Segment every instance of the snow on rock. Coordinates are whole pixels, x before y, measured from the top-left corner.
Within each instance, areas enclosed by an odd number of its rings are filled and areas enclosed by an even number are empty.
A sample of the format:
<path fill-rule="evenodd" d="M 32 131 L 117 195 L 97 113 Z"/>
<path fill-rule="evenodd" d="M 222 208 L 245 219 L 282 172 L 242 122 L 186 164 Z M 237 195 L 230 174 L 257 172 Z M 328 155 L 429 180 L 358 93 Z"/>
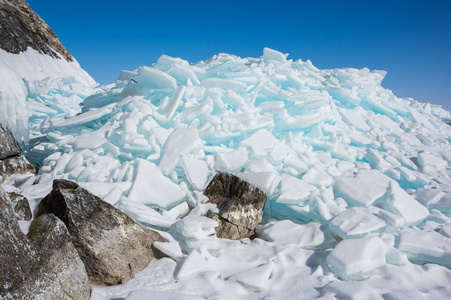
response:
<path fill-rule="evenodd" d="M 329 266 L 334 273 L 345 280 L 353 280 L 363 278 L 370 272 L 378 268 L 385 266 L 386 262 L 384 245 L 381 239 L 377 237 L 368 237 L 366 238 L 345 240 L 339 243 L 327 257 L 327 261 Z"/>
<path fill-rule="evenodd" d="M 421 103 L 409 98 L 399 98 L 380 85 L 386 72 L 352 68 L 319 70 L 309 61 L 288 59 L 286 54 L 266 48 L 260 58 L 243 58 L 223 53 L 193 64 L 164 55 L 151 67 L 141 67 L 134 71 L 123 71 L 115 83 L 101 87 L 88 87 L 75 77 L 35 81 L 28 94 L 30 138 L 29 156 L 42 166 L 38 175 L 29 177 L 11 176 L 4 183 L 29 198 L 31 207 L 36 207 L 55 178 L 74 180 L 148 227 L 165 231 L 179 244 L 181 255 L 175 244 L 163 246 L 162 251 L 177 259 L 177 263 L 167 260 L 149 265 L 149 271 L 125 287 L 94 288 L 93 299 L 125 298 L 130 291 L 140 289 L 162 290 L 160 283 L 178 293 L 215 298 L 297 298 L 302 292 L 305 298 L 332 297 L 339 295 L 376 298 L 400 290 L 415 290 L 411 283 L 422 284 L 421 289 L 427 295 L 444 296 L 447 292 L 443 278 L 451 278 L 443 260 L 430 257 L 447 257 L 447 245 L 435 239 L 449 237 L 447 224 L 451 224 L 450 126 L 442 120 L 451 120 L 451 114 L 435 105 Z M 202 193 L 216 172 L 227 172 L 257 187 L 268 196 L 257 238 L 253 240 L 227 241 L 214 236 L 218 222 L 205 217 L 208 211 L 219 213 Z M 193 250 L 198 251 L 193 260 L 201 265 L 206 261 L 209 268 L 190 273 L 196 267 L 186 267 L 178 281 L 173 276 Z M 413 245 L 415 235 L 433 236 L 430 244 L 446 250 L 424 249 Z M 365 280 L 361 284 L 341 282 L 330 273 L 327 262 L 340 280 Z M 152 275 L 152 268 L 160 272 L 161 280 Z M 418 281 L 416 276 L 439 279 Z M 426 269 L 416 264 L 431 262 Z M 268 286 L 257 284 L 259 278 Z M 264 276 L 257 275 L 260 266 Z"/>

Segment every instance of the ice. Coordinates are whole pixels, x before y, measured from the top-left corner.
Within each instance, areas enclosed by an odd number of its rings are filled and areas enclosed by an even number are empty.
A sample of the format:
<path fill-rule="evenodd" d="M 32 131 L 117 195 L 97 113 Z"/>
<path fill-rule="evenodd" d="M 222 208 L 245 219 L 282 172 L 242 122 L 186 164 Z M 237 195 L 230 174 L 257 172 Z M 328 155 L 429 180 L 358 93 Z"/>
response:
<path fill-rule="evenodd" d="M 123 72 L 116 83 L 100 87 L 86 87 L 75 77 L 35 81 L 28 88 L 30 143 L 26 153 L 42 166 L 37 176 L 7 178 L 4 185 L 27 196 L 33 209 L 49 191 L 54 178 L 66 178 L 77 182 L 147 227 L 161 231 L 169 243 L 158 243 L 159 249 L 171 257 L 155 261 L 128 283 L 114 287 L 93 287 L 93 299 L 125 298 L 133 290 L 170 291 L 179 295 L 193 295 L 215 299 L 280 298 L 293 299 L 301 296 L 308 299 L 341 297 L 369 299 L 386 298 L 396 290 L 421 290 L 427 296 L 445 296 L 450 275 L 443 262 L 449 252 L 442 240 L 450 237 L 451 179 L 449 172 L 451 127 L 441 120 L 451 120 L 451 114 L 437 106 L 422 104 L 412 99 L 398 97 L 380 85 L 385 72 L 348 68 L 321 71 L 310 62 L 287 60 L 286 54 L 266 48 L 261 58 L 244 58 L 222 53 L 207 60 L 191 64 L 184 60 L 163 55 L 154 66 Z M 208 211 L 218 212 L 203 194 L 210 179 L 218 171 L 232 173 L 264 191 L 268 197 L 262 221 L 253 240 L 230 241 L 215 237 L 216 222 L 206 217 Z M 414 235 L 425 241 L 423 248 L 415 244 Z"/>
<path fill-rule="evenodd" d="M 335 181 L 334 188 L 335 194 L 341 196 L 347 200 L 350 204 L 355 205 L 365 206 L 367 207 L 371 205 L 377 200 L 381 198 L 386 192 L 392 179 L 391 179 L 380 172 L 376 170 L 360 170 L 354 178 L 339 177 Z"/>
<path fill-rule="evenodd" d="M 247 86 L 246 84 L 237 80 L 226 79 L 216 78 L 210 78 L 202 80 L 202 86 L 206 87 L 207 88 L 220 88 L 224 90 L 225 91 L 230 90 L 235 92 L 239 92 L 244 90 Z"/>
<path fill-rule="evenodd" d="M 245 139 L 239 144 L 242 146 L 249 147 L 255 149 L 255 148 L 259 150 L 260 149 L 264 151 L 271 150 L 273 147 L 276 140 L 272 133 L 265 129 L 261 129 L 246 139 Z M 258 150 L 253 150 L 256 151 Z"/>
<path fill-rule="evenodd" d="M 427 207 L 438 202 L 445 194 L 442 191 L 434 189 L 422 188 L 416 191 L 414 195 L 414 198 L 420 202 L 422 204 Z"/>
<path fill-rule="evenodd" d="M 208 263 L 201 254 L 195 250 L 193 250 L 186 258 L 182 263 L 176 275 L 176 278 L 180 279 L 181 278 L 201 272 L 205 271 L 209 269 L 209 267 Z"/>
<path fill-rule="evenodd" d="M 166 73 L 150 67 L 142 66 L 137 71 L 137 75 L 130 79 L 140 88 L 146 90 L 154 89 L 159 90 L 172 90 L 177 88 L 177 82 L 173 77 Z"/>
<path fill-rule="evenodd" d="M 186 199 L 186 195 L 184 191 L 182 191 L 178 185 L 174 184 L 171 180 L 164 176 L 161 170 L 156 166 L 154 164 L 143 159 L 139 159 L 138 162 L 137 170 L 133 185 L 128 196 L 131 200 L 164 209 L 166 209 L 180 203 Z"/>
<path fill-rule="evenodd" d="M 266 48 L 263 49 L 264 59 L 267 63 L 271 60 L 283 63 L 286 62 L 286 55 L 280 52 L 266 47 Z"/>
<path fill-rule="evenodd" d="M 192 82 L 192 84 L 196 85 L 200 85 L 200 82 L 195 72 L 192 67 L 187 66 L 179 64 L 173 64 L 167 73 L 176 79 L 178 84 L 187 84 L 188 80 Z"/>
<path fill-rule="evenodd" d="M 384 267 L 386 263 L 384 243 L 379 237 L 368 237 L 366 238 L 344 240 L 337 245 L 327 257 L 327 261 L 330 268 L 336 275 L 345 280 L 356 280 L 364 278 L 369 275 L 368 273 L 378 268 Z"/>
<path fill-rule="evenodd" d="M 195 188 L 199 190 L 204 190 L 212 173 L 209 169 L 206 163 L 202 160 L 191 158 L 187 156 L 183 156 L 181 159 L 181 162 L 188 180 L 192 183 Z"/>
<path fill-rule="evenodd" d="M 370 209 L 361 207 L 353 207 L 342 212 L 332 219 L 329 224 L 331 232 L 339 236 L 344 239 L 351 238 L 357 238 L 362 237 L 370 233 L 379 232 L 383 230 L 386 225 L 385 221 L 371 213 Z"/>
<path fill-rule="evenodd" d="M 163 216 L 154 209 L 149 207 L 142 203 L 131 200 L 123 196 L 120 201 L 114 205 L 116 206 L 130 216 L 135 220 L 147 226 L 151 226 L 158 229 L 168 229 L 177 221 L 169 217 Z"/>
<path fill-rule="evenodd" d="M 236 175 L 246 181 L 259 188 L 268 195 L 272 196 L 275 192 L 277 187 L 281 181 L 281 177 L 278 173 L 274 172 L 248 172 L 244 173 L 240 173 Z"/>
<path fill-rule="evenodd" d="M 169 101 L 162 113 L 162 115 L 166 117 L 167 120 L 173 119 L 172 118 L 176 110 L 180 104 L 181 100 L 184 95 L 185 91 L 185 86 L 181 86 L 177 88 L 172 97 Z"/>
<path fill-rule="evenodd" d="M 279 245 L 283 245 L 287 244 L 294 245 L 307 249 L 326 249 L 332 247 L 337 242 L 332 237 L 325 226 L 321 225 L 320 223 L 312 222 L 304 225 L 296 224 L 289 220 L 284 220 L 265 225 L 263 228 L 259 229 L 258 233 L 261 238 L 271 242 L 275 242 Z"/>
<path fill-rule="evenodd" d="M 277 200 L 278 203 L 293 204 L 298 204 L 308 199 L 310 195 L 316 188 L 310 184 L 300 179 L 284 174 L 281 180 L 281 193 Z"/>
<path fill-rule="evenodd" d="M 215 168 L 219 171 L 224 171 L 234 173 L 242 169 L 248 161 L 248 152 L 246 148 L 240 147 L 236 149 L 229 152 L 218 153 L 216 157 Z"/>
<path fill-rule="evenodd" d="M 391 182 L 390 187 L 386 196 L 385 195 L 385 200 L 388 207 L 392 212 L 403 217 L 406 225 L 410 225 L 419 223 L 425 219 L 429 214 L 428 209 L 422 205 L 417 201 L 409 195 L 401 188 L 395 183 Z"/>
<path fill-rule="evenodd" d="M 169 174 L 175 167 L 178 163 L 181 156 L 201 147 L 202 142 L 198 134 L 198 130 L 194 128 L 178 128 L 169 136 L 164 146 L 164 154 L 160 162 L 159 166 L 164 174 Z"/>
<path fill-rule="evenodd" d="M 157 242 L 159 241 L 154 242 L 153 246 L 176 261 L 180 261 L 184 256 L 180 247 L 178 243 L 174 239 L 171 235 L 164 232 L 160 232 L 160 234 L 169 242 Z"/>
<path fill-rule="evenodd" d="M 423 167 L 436 167 L 434 168 L 447 167 L 448 163 L 444 160 L 442 158 L 430 153 L 423 152 L 418 155 L 418 161 L 421 165 Z"/>
<path fill-rule="evenodd" d="M 405 228 L 401 233 L 399 244 L 399 249 L 404 252 L 406 252 L 409 259 L 417 263 L 425 263 L 430 262 L 435 263 L 449 267 L 451 266 L 451 239 L 444 236 L 434 231 L 421 231 L 417 229 L 409 228 Z"/>
<path fill-rule="evenodd" d="M 63 127 L 67 127 L 72 126 L 79 125 L 93 121 L 105 116 L 112 112 L 116 104 L 114 103 L 103 107 L 99 109 L 94 109 L 64 121 L 56 123 L 55 126 L 60 128 Z"/>
<path fill-rule="evenodd" d="M 313 185 L 327 187 L 331 186 L 333 182 L 333 177 L 323 172 L 321 172 L 315 168 L 311 168 L 303 175 L 302 180 Z"/>

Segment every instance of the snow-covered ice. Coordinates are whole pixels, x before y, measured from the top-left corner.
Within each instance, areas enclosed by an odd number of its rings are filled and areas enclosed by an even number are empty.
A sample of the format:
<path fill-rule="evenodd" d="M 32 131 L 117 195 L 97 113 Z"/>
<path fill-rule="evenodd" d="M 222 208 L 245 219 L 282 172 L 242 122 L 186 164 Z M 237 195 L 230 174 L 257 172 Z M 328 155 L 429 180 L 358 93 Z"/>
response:
<path fill-rule="evenodd" d="M 37 176 L 12 176 L 4 182 L 5 188 L 24 193 L 33 209 L 50 190 L 53 179 L 62 178 L 73 180 L 117 207 L 145 226 L 161 231 L 171 243 L 155 245 L 170 257 L 152 262 L 132 280 L 120 286 L 93 287 L 92 299 L 144 299 L 150 297 L 165 299 L 194 299 L 198 297 L 214 299 L 314 299 L 406 299 L 411 298 L 446 299 L 450 296 L 451 222 L 451 127 L 442 120 L 451 118 L 450 113 L 437 106 L 398 97 L 380 85 L 386 72 L 352 68 L 319 70 L 309 61 L 293 60 L 286 54 L 265 47 L 262 58 L 244 58 L 222 53 L 194 64 L 164 55 L 152 66 L 122 72 L 116 82 L 107 86 L 93 86 L 76 78 L 38 80 L 26 90 L 19 83 L 17 91 L 27 94 L 30 132 L 27 154 L 42 166 Z M 214 234 L 216 222 L 203 215 L 215 207 L 201 194 L 217 170 L 232 173 L 263 190 L 268 196 L 262 223 L 257 230 L 257 239 L 234 241 L 218 239 Z"/>

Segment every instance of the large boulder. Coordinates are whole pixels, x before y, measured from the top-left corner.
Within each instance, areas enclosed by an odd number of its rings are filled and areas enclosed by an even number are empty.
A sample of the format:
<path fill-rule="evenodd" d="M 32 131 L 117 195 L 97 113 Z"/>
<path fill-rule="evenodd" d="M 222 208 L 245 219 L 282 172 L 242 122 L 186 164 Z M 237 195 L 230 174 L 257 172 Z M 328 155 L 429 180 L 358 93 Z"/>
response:
<path fill-rule="evenodd" d="M 26 299 L 28 294 L 32 298 L 27 287 L 29 278 L 34 277 L 33 270 L 38 258 L 37 252 L 29 242 L 21 231 L 14 213 L 7 200 L 6 195 L 0 187 L 0 262 L 0 299 Z"/>
<path fill-rule="evenodd" d="M 1 176 L 5 179 L 14 174 L 36 173 L 36 168 L 33 164 L 29 162 L 25 156 L 19 156 L 17 155 L 0 160 L 0 176 Z"/>
<path fill-rule="evenodd" d="M 54 180 L 52 192 L 41 201 L 37 211 L 37 216 L 48 213 L 52 213 L 62 220 L 67 227 L 73 243 L 85 265 L 91 283 L 97 285 L 115 285 L 124 283 L 133 277 L 135 273 L 142 270 L 152 259 L 161 257 L 161 252 L 152 246 L 154 241 L 166 241 L 157 233 L 147 229 L 138 224 L 119 210 L 90 193 L 73 182 L 65 180 Z"/>
<path fill-rule="evenodd" d="M 52 214 L 45 214 L 32 221 L 27 236 L 29 240 L 39 253 L 41 269 L 45 275 L 42 279 L 46 284 L 45 290 L 39 287 L 34 291 L 35 297 L 38 296 L 44 299 L 90 299 L 90 286 L 88 276 L 83 263 L 71 240 L 69 233 L 64 223 Z M 48 297 L 48 295 L 53 295 L 53 297 Z"/>
<path fill-rule="evenodd" d="M 267 199 L 266 194 L 259 189 L 233 175 L 225 173 L 218 173 L 210 183 L 203 194 L 209 198 L 209 202 L 216 204 L 220 213 L 208 212 L 207 216 L 218 221 L 219 225 L 216 229 L 216 233 L 218 237 L 223 238 L 234 239 L 234 240 L 251 237 L 254 233 L 257 226 L 261 221 L 263 213 L 263 209 Z"/>
<path fill-rule="evenodd" d="M 27 198 L 19 194 L 13 193 L 7 193 L 8 199 L 9 197 L 10 204 L 13 209 L 15 215 L 18 220 L 31 221 L 32 219 L 32 214 L 30 206 Z"/>
<path fill-rule="evenodd" d="M 32 222 L 30 233 L 31 241 L 22 233 L 12 208 L 7 200 L 6 195 L 0 187 L 0 235 L 0 275 L 0 299 L 90 299 L 90 288 L 84 267 L 71 241 L 66 228 L 52 216 L 43 217 Z"/>
<path fill-rule="evenodd" d="M 14 174 L 36 173 L 36 166 L 29 162 L 25 156 L 19 155 L 22 151 L 17 141 L 9 130 L 3 128 L 0 123 L 0 177 L 3 177 L 3 180 Z"/>
<path fill-rule="evenodd" d="M 3 128 L 1 124 L 0 125 L 0 160 L 12 156 L 20 154 L 22 151 L 17 141 L 9 130 Z"/>

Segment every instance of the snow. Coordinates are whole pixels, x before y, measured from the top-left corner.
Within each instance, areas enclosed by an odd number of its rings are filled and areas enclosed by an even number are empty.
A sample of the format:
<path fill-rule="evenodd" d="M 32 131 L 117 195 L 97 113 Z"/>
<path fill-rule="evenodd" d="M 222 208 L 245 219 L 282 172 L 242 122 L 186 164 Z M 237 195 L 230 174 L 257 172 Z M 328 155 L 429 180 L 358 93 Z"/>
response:
<path fill-rule="evenodd" d="M 28 96 L 30 146 L 27 154 L 42 166 L 38 175 L 12 176 L 3 183 L 4 188 L 25 194 L 33 209 L 51 189 L 52 180 L 58 178 L 74 180 L 148 228 L 159 230 L 169 242 L 154 245 L 170 257 L 153 261 L 133 279 L 123 285 L 108 287 L 93 286 L 92 299 L 138 299 L 152 297 L 164 299 L 198 297 L 214 299 L 293 299 L 298 298 L 403 299 L 422 296 L 433 299 L 446 299 L 450 293 L 451 180 L 450 127 L 441 120 L 451 118 L 450 113 L 436 106 L 398 97 L 380 85 L 386 72 L 352 68 L 319 70 L 310 61 L 292 60 L 279 51 L 265 48 L 260 58 L 244 58 L 222 53 L 194 64 L 164 55 L 151 67 L 141 67 L 133 71 L 123 71 L 116 83 L 96 88 L 78 78 L 57 78 L 35 81 L 27 88 L 20 76 L 11 75 L 9 86 L 0 84 L 2 94 Z M 219 239 L 215 236 L 216 221 L 205 217 L 206 211 L 217 209 L 202 193 L 217 170 L 232 173 L 261 189 L 268 196 L 262 222 L 257 229 L 257 239 L 234 241 Z M 8 121 L 19 124 L 25 120 L 8 110 Z"/>
<path fill-rule="evenodd" d="M 4 127 L 8 127 L 19 141 L 28 142 L 28 118 L 30 114 L 27 102 L 28 93 L 38 81 L 46 81 L 63 77 L 68 81 L 73 80 L 82 86 L 90 87 L 95 85 L 95 81 L 83 70 L 75 59 L 73 62 L 68 62 L 63 58 L 55 59 L 47 55 L 41 54 L 36 50 L 29 47 L 27 51 L 17 54 L 9 53 L 2 49 L 0 51 L 0 122 Z M 33 109 L 40 110 L 35 105 Z"/>

